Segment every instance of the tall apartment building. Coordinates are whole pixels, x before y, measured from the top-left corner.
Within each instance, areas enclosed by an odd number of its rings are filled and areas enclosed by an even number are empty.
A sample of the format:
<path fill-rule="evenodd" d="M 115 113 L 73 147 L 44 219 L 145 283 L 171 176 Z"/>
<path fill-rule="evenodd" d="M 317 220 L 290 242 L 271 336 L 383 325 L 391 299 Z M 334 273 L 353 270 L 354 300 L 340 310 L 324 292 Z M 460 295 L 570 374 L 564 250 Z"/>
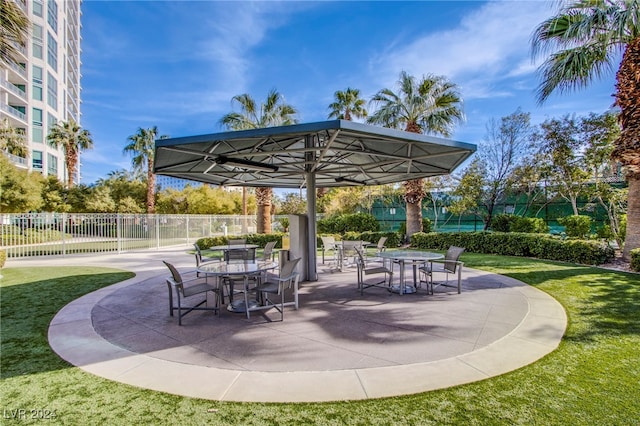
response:
<path fill-rule="evenodd" d="M 55 175 L 65 182 L 66 176 L 63 150 L 51 146 L 46 140 L 49 130 L 55 123 L 72 119 L 80 123 L 80 101 L 81 5 L 81 0 L 13 0 L 26 13 L 31 25 L 27 46 L 20 47 L 21 56 L 18 62 L 7 65 L 0 62 L 0 122 L 6 118 L 13 127 L 25 133 L 29 154 L 27 158 L 10 156 L 11 160 L 20 167 L 47 175 Z"/>

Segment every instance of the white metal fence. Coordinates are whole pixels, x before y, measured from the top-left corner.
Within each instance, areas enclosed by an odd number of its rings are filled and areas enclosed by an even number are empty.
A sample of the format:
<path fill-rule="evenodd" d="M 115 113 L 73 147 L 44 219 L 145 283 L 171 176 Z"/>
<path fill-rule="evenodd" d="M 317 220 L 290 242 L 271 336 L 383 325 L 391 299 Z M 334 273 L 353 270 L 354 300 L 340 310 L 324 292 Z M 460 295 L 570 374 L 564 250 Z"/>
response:
<path fill-rule="evenodd" d="M 9 257 L 18 257 L 74 254 L 78 253 L 127 252 L 153 249 L 184 244 L 188 245 L 203 237 L 233 235 L 242 235 L 256 232 L 256 216 L 226 215 L 178 215 L 51 213 L 27 213 L 25 214 L 0 214 L 1 247 Z M 274 232 L 280 231 L 281 227 L 277 217 L 272 221 Z"/>

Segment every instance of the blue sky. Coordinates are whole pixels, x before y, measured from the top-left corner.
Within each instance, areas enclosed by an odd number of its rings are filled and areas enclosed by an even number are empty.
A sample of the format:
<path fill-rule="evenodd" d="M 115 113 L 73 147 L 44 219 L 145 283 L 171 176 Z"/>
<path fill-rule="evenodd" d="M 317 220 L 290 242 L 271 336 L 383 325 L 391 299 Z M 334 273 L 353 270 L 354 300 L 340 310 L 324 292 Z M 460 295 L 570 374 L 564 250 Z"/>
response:
<path fill-rule="evenodd" d="M 615 76 L 613 72 L 587 89 L 550 98 L 543 106 L 536 105 L 535 90 L 540 80 L 530 54 L 530 38 L 535 26 L 554 13 L 554 3 L 546 1 L 420 1 L 406 2 L 358 1 L 322 2 L 112 1 L 84 0 L 82 7 L 82 126 L 91 132 L 95 148 L 82 154 L 82 182 L 90 184 L 114 170 L 131 168 L 131 159 L 121 153 L 129 137 L 140 127 L 158 126 L 160 134 L 176 137 L 223 131 L 218 120 L 233 109 L 231 97 L 246 92 L 259 102 L 264 99 L 270 89 L 276 88 L 299 112 L 300 123 L 326 120 L 335 90 L 358 88 L 366 100 L 383 87 L 395 90 L 399 74 L 403 70 L 417 77 L 427 74 L 443 75 L 460 87 L 467 121 L 456 129 L 452 139 L 477 144 L 485 137 L 487 121 L 508 115 L 518 108 L 531 113 L 533 124 L 567 114 L 604 113 L 613 103 Z"/>

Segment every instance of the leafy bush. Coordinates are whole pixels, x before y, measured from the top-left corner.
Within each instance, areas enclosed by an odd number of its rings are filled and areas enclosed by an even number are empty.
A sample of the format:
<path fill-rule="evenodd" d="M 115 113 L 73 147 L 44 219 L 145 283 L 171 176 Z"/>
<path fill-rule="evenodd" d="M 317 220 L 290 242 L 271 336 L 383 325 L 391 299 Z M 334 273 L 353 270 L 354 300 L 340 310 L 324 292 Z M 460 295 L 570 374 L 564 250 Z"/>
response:
<path fill-rule="evenodd" d="M 490 225 L 491 229 L 496 232 L 510 232 L 511 228 L 511 224 L 516 216 L 508 214 L 499 214 L 494 216 L 493 215 Z"/>
<path fill-rule="evenodd" d="M 581 215 L 573 215 L 565 217 L 558 218 L 558 222 L 565 227 L 565 232 L 568 237 L 579 238 L 584 238 L 590 234 L 591 226 L 591 219 L 589 216 Z"/>
<path fill-rule="evenodd" d="M 562 240 L 548 235 L 540 234 L 489 232 L 465 233 L 415 233 L 411 239 L 411 246 L 415 248 L 439 250 L 446 250 L 449 246 L 454 245 L 466 248 L 468 252 L 530 257 L 584 264 L 603 264 L 613 259 L 615 253 L 613 248 L 595 241 L 575 240 Z"/>
<path fill-rule="evenodd" d="M 514 216 L 515 219 L 511 222 L 510 227 L 510 232 L 535 233 L 549 233 L 549 227 L 542 218 L 534 218 L 526 217 Z"/>
<path fill-rule="evenodd" d="M 349 232 L 344 235 L 344 240 L 359 241 L 368 241 L 375 244 L 382 236 L 387 237 L 386 241 L 385 246 L 389 248 L 395 248 L 401 246 L 401 234 L 394 232 L 374 232 L 368 231 L 363 233 Z"/>
<path fill-rule="evenodd" d="M 630 266 L 631 270 L 638 272 L 640 272 L 640 248 L 636 248 L 638 249 L 631 250 L 630 254 L 631 258 Z"/>
<path fill-rule="evenodd" d="M 338 234 L 344 234 L 347 232 L 352 232 L 379 231 L 379 224 L 376 218 L 372 215 L 365 213 L 357 213 L 353 214 L 346 214 L 334 216 L 319 220 L 317 224 L 318 231 L 319 233 Z"/>
<path fill-rule="evenodd" d="M 421 232 L 427 233 L 431 232 L 432 228 L 432 223 L 430 219 L 428 218 L 424 218 L 422 219 L 422 223 L 423 231 Z"/>
<path fill-rule="evenodd" d="M 6 254 L 5 250 L 1 249 L 0 250 L 0 269 L 3 268 L 6 260 Z"/>
<path fill-rule="evenodd" d="M 500 214 L 493 217 L 490 226 L 493 231 L 498 232 L 510 232 L 533 233 L 549 233 L 549 228 L 542 218 L 535 218 L 523 217 L 510 214 Z"/>
<path fill-rule="evenodd" d="M 277 241 L 276 247 L 281 247 L 282 237 L 286 234 L 282 233 L 272 233 L 270 234 L 251 234 L 236 236 L 231 236 L 223 237 L 225 236 L 207 237 L 198 239 L 195 244 L 197 244 L 201 250 L 205 250 L 213 246 L 222 245 L 226 245 L 230 239 L 246 239 L 247 244 L 254 244 L 263 249 L 267 242 L 273 241 Z"/>
<path fill-rule="evenodd" d="M 601 227 L 600 227 L 596 230 L 596 234 L 597 238 L 609 241 L 609 240 L 613 240 L 614 236 L 611 226 L 606 224 Z"/>
<path fill-rule="evenodd" d="M 627 220 L 627 216 L 628 215 L 624 214 L 620 216 L 619 233 L 619 238 L 620 238 L 623 243 L 626 237 Z"/>

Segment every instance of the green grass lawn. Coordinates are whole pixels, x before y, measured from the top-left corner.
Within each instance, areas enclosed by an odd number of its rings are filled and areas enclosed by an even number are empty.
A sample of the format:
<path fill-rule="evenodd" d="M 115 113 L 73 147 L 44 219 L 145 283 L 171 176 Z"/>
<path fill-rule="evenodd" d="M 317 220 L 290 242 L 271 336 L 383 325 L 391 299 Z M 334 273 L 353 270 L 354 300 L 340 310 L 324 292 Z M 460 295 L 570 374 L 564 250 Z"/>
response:
<path fill-rule="evenodd" d="M 41 420 L 11 420 L 11 410 L 49 410 L 56 415 L 55 423 L 74 424 L 188 424 L 388 424 L 449 424 L 464 425 L 519 424 L 534 425 L 639 425 L 640 419 L 640 275 L 601 270 L 597 268 L 499 256 L 464 254 L 463 259 L 468 266 L 506 274 L 547 292 L 561 302 L 567 311 L 569 322 L 566 334 L 558 349 L 537 362 L 505 375 L 462 386 L 414 395 L 366 401 L 292 404 L 231 403 L 186 398 L 136 388 L 102 379 L 70 366 L 52 352 L 46 341 L 48 323 L 62 306 L 83 294 L 129 277 L 129 273 L 110 269 L 85 267 L 4 269 L 0 292 L 1 304 L 1 368 L 0 399 L 3 411 L 0 424 L 24 424 Z"/>

